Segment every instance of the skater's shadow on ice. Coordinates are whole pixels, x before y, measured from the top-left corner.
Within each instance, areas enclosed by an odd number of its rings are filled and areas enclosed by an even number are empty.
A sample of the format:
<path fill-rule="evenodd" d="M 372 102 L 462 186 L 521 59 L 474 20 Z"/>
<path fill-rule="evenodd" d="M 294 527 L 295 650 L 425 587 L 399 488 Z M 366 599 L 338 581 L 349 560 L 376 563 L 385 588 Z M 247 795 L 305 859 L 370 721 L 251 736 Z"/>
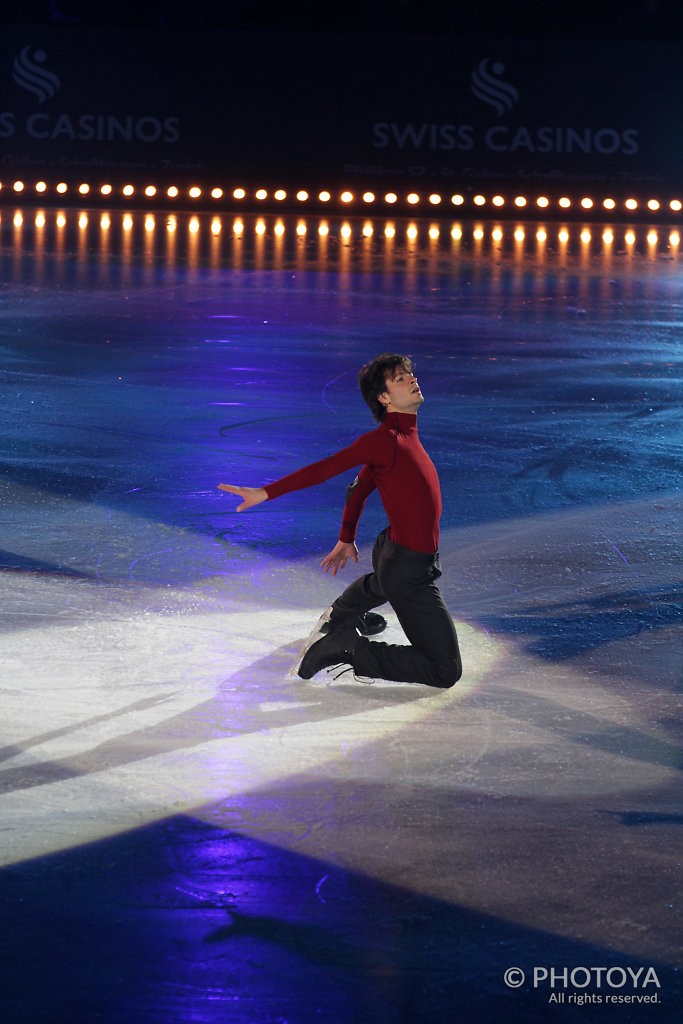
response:
<path fill-rule="evenodd" d="M 309 681 L 288 677 L 287 673 L 295 657 L 296 649 L 288 643 L 226 678 L 209 699 L 150 724 L 148 711 L 156 705 L 160 708 L 174 701 L 176 681 L 167 681 L 165 693 L 158 693 L 113 711 L 90 717 L 61 728 L 43 731 L 26 740 L 0 749 L 0 760 L 8 761 L 48 742 L 95 726 L 100 736 L 103 723 L 126 724 L 127 729 L 69 756 L 45 759 L 0 771 L 0 794 L 26 789 L 102 772 L 170 752 L 189 749 L 227 738 L 288 726 L 327 721 L 384 706 L 390 708 L 432 698 L 441 691 L 408 684 L 369 685 L 354 681 L 352 675 L 342 676 L 338 684 L 324 673 Z M 144 724 L 136 722 L 135 715 L 145 711 Z M 87 736 L 74 744 L 82 748 L 87 744 Z"/>

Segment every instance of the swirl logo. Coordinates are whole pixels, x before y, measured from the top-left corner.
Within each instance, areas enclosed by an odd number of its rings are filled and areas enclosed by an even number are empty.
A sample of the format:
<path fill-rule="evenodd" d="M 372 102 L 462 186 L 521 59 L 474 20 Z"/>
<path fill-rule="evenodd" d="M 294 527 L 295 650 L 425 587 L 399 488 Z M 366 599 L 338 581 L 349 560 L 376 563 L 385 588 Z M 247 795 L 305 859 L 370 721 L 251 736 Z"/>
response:
<path fill-rule="evenodd" d="M 34 93 L 41 104 L 53 96 L 61 85 L 59 77 L 54 73 L 39 66 L 46 60 L 46 53 L 41 50 L 36 50 L 33 56 L 33 61 L 29 56 L 30 46 L 26 46 L 14 60 L 13 65 L 13 80 L 23 88 Z"/>
<path fill-rule="evenodd" d="M 489 71 L 488 66 L 490 62 L 488 58 L 481 61 L 472 73 L 471 82 L 471 89 L 475 97 L 494 107 L 499 116 L 510 111 L 519 99 L 519 94 L 516 88 L 496 77 L 504 74 L 505 66 L 499 62 L 494 63 Z"/>

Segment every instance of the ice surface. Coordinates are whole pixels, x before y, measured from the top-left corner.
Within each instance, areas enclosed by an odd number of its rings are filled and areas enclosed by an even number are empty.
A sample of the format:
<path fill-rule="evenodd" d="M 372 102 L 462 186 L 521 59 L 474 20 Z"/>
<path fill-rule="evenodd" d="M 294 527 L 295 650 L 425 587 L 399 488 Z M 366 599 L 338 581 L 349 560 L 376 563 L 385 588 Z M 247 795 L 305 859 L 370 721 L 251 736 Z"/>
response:
<path fill-rule="evenodd" d="M 72 245 L 39 247 L 29 229 L 20 244 L 8 229 L 3 250 L 0 493 L 2 499 L 0 843 L 11 943 L 36 948 L 49 977 L 55 957 L 40 939 L 46 915 L 88 918 L 87 901 L 99 906 L 100 924 L 88 923 L 99 968 L 83 978 L 80 945 L 63 922 L 67 980 L 58 982 L 63 1015 L 45 1016 L 45 1002 L 15 973 L 9 989 L 14 1020 L 71 1020 L 96 1011 L 102 990 L 113 998 L 110 1020 L 297 1020 L 445 1021 L 457 989 L 464 1006 L 493 1020 L 577 1019 L 536 991 L 509 992 L 502 968 L 551 954 L 563 964 L 654 963 L 662 973 L 661 1006 L 630 1008 L 628 1021 L 671 1020 L 680 991 L 680 698 L 683 675 L 681 561 L 680 262 L 647 248 L 610 253 L 549 247 L 544 256 L 507 246 L 415 249 L 397 244 L 389 265 L 381 243 L 344 245 L 331 232 L 329 265 L 295 256 L 259 263 L 259 252 L 176 262 Z M 343 583 L 321 574 L 319 562 L 335 543 L 346 479 L 239 514 L 218 481 L 259 485 L 339 448 L 373 425 L 355 390 L 355 371 L 365 359 L 387 348 L 413 355 L 425 397 L 419 431 L 440 472 L 444 502 L 441 585 L 463 645 L 464 679 L 451 691 L 322 675 L 306 683 L 286 676 L 299 644 Z M 130 962 L 107 970 L 119 918 L 127 934 L 143 928 L 150 981 Z M 438 954 L 411 972 L 401 954 L 399 918 L 414 956 L 424 945 L 414 925 L 420 919 Z M 384 515 L 376 499 L 365 509 L 360 538 L 362 572 Z M 209 934 L 243 969 L 228 980 L 200 948 Z M 387 967 L 366 972 L 352 948 Z M 142 884 L 135 871 L 148 855 L 155 860 Z M 388 638 L 404 639 L 390 611 Z M 405 994 L 413 981 L 423 994 L 415 1003 Z M 74 897 L 59 897 L 54 871 Z M 326 990 L 330 970 L 344 985 Z"/>

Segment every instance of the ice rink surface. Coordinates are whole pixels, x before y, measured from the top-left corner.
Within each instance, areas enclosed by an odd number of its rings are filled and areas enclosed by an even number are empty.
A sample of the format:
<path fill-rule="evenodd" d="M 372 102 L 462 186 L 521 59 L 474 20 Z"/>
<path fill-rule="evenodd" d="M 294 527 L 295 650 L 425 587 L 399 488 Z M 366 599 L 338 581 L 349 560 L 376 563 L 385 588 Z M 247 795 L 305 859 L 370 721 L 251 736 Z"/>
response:
<path fill-rule="evenodd" d="M 683 688 L 681 347 L 683 259 L 668 229 L 614 227 L 550 226 L 467 223 L 429 235 L 427 221 L 365 236 L 360 221 L 297 233 L 295 218 L 216 222 L 112 213 L 3 210 L 1 315 L 0 818 L 3 1024 L 234 1024 L 458 1024 L 462 1021 L 674 1023 L 683 1013 L 681 974 L 681 692 Z M 318 616 L 355 572 L 367 571 L 372 542 L 387 522 L 375 493 L 359 529 L 360 562 L 332 580 L 318 566 L 336 541 L 347 478 L 239 513 L 218 482 L 259 486 L 339 449 L 374 425 L 354 382 L 361 364 L 386 350 L 411 354 L 425 396 L 419 432 L 440 473 L 443 496 L 441 588 L 460 636 L 465 675 L 453 690 L 321 675 L 306 683 L 288 676 L 289 665 Z M 389 639 L 404 639 L 389 609 Z"/>

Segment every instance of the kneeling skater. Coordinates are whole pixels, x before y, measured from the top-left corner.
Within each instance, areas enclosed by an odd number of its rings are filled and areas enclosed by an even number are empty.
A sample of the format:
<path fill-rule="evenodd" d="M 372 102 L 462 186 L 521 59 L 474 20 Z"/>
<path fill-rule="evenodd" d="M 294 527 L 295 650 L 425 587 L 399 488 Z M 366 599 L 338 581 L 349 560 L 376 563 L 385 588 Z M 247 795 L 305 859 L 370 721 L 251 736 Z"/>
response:
<path fill-rule="evenodd" d="M 424 400 L 409 358 L 403 355 L 384 353 L 362 368 L 358 377 L 361 392 L 379 425 L 376 429 L 359 437 L 351 446 L 258 489 L 222 484 L 218 487 L 242 498 L 241 511 L 289 492 L 319 484 L 356 466 L 363 467 L 347 490 L 339 541 L 321 564 L 334 575 L 351 559 L 357 563 L 356 528 L 368 495 L 377 487 L 390 523 L 377 537 L 372 554 L 373 571 L 355 580 L 323 614 L 303 648 L 297 668 L 298 675 L 307 680 L 323 669 L 337 665 L 350 666 L 357 676 L 420 683 L 445 689 L 455 684 L 463 673 L 455 627 L 436 583 L 441 574 L 438 550 L 441 500 L 438 473 L 417 436 L 417 414 Z M 370 610 L 387 602 L 392 607 L 411 646 L 398 645 L 367 639 L 384 628 L 385 620 Z"/>

